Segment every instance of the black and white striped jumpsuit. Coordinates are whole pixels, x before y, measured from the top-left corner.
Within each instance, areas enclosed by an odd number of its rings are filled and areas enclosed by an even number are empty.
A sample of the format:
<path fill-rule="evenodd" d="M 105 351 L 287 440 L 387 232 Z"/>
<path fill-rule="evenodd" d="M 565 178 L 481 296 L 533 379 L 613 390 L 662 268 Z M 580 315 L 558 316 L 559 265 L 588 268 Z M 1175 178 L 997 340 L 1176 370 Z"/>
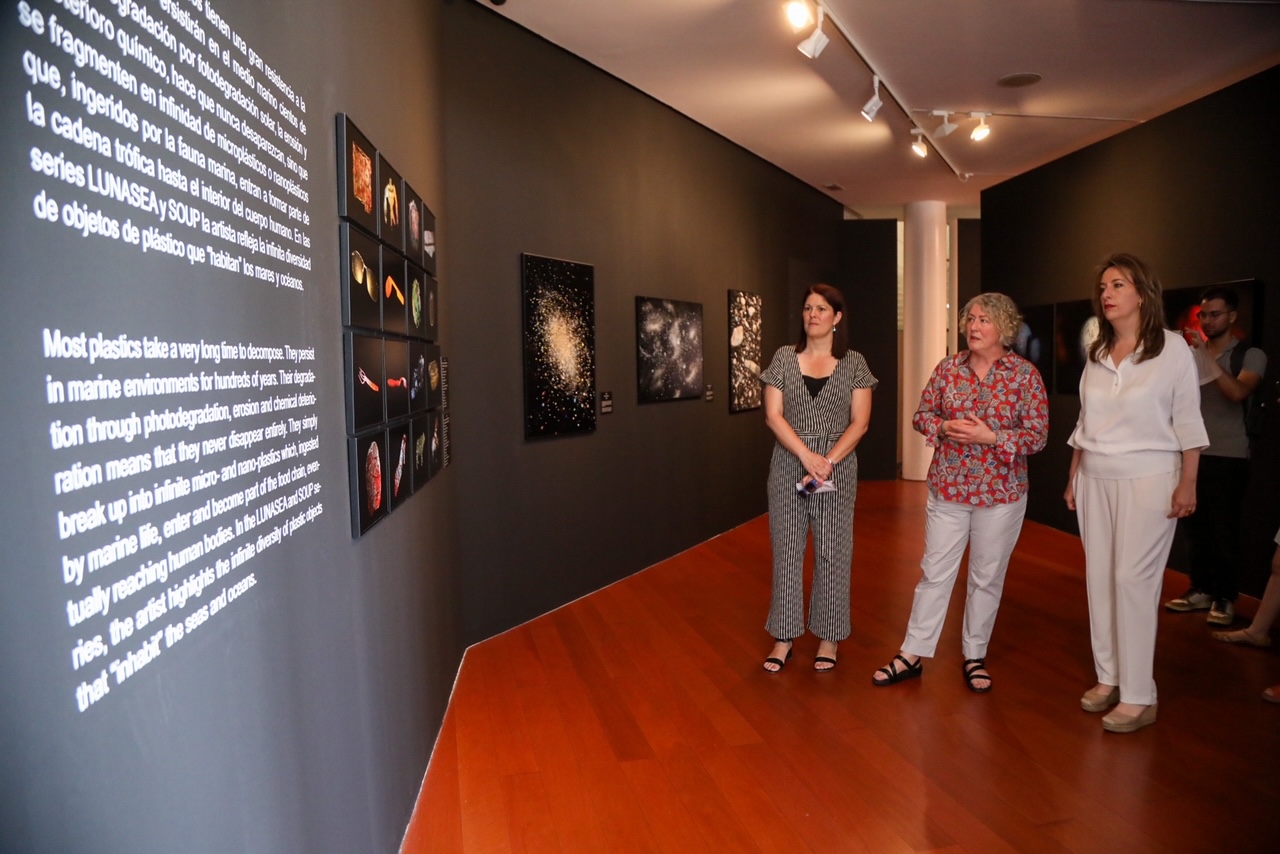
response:
<path fill-rule="evenodd" d="M 803 557 L 810 526 L 814 533 L 815 557 L 814 581 L 809 610 L 809 629 L 821 639 L 838 642 L 850 634 L 850 579 L 853 544 L 853 518 L 857 487 L 857 456 L 852 452 L 835 466 L 833 477 L 837 491 L 806 496 L 797 492 L 796 485 L 807 473 L 799 459 L 778 442 L 773 451 L 768 482 L 768 498 L 774 567 L 772 600 L 766 628 L 777 639 L 791 639 L 804 634 Z M 863 356 L 850 349 L 815 398 L 805 386 L 794 345 L 787 345 L 777 350 L 768 369 L 761 374 L 761 381 L 782 391 L 784 417 L 808 448 L 826 456 L 851 423 L 852 390 L 877 386 Z"/>

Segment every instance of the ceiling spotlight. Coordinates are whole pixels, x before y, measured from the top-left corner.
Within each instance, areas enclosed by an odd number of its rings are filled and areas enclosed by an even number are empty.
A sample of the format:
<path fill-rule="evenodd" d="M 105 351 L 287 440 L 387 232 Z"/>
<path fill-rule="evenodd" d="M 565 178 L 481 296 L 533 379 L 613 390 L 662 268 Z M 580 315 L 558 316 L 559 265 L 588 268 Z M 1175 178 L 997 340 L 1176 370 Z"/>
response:
<path fill-rule="evenodd" d="M 794 31 L 798 31 L 813 23 L 813 16 L 808 2 L 804 0 L 792 0 L 785 5 L 785 12 L 789 23 Z"/>
<path fill-rule="evenodd" d="M 822 31 L 824 20 L 824 9 L 819 5 L 818 10 L 817 24 L 813 32 L 798 45 L 799 51 L 810 59 L 816 59 L 829 43 L 829 38 Z"/>
<path fill-rule="evenodd" d="M 980 141 L 986 138 L 990 132 L 990 128 L 986 123 L 986 117 L 990 114 L 979 112 L 970 113 L 971 117 L 979 118 L 979 125 L 972 130 L 971 137 L 972 141 Z"/>
<path fill-rule="evenodd" d="M 877 113 L 883 104 L 879 92 L 879 88 L 880 82 L 878 76 L 873 76 L 873 85 L 874 91 L 873 95 L 866 103 L 861 111 L 862 116 L 869 122 L 873 122 Z"/>
<path fill-rule="evenodd" d="M 936 128 L 933 134 L 933 139 L 942 139 L 957 129 L 958 125 L 950 121 L 951 112 L 943 110 L 933 110 L 932 115 L 943 119 L 942 123 Z"/>
<path fill-rule="evenodd" d="M 924 131 L 919 128 L 914 128 L 910 131 L 914 137 L 911 147 L 912 151 L 921 158 L 925 158 L 929 152 L 923 138 Z"/>

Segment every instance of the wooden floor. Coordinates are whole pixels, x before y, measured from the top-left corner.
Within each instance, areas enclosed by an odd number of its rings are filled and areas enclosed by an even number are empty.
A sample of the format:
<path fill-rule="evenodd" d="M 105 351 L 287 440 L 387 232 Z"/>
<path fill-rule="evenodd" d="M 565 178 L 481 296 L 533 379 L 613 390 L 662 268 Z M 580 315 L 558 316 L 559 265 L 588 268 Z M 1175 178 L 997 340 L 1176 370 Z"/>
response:
<path fill-rule="evenodd" d="M 816 639 L 799 639 L 796 656 L 782 674 L 768 675 L 759 666 L 771 643 L 763 628 L 771 586 L 767 519 L 762 518 L 468 650 L 404 846 L 404 852 L 981 852 L 1280 852 L 1280 707 L 1260 700 L 1261 688 L 1280 681 L 1277 653 L 1211 641 L 1202 614 L 1162 614 L 1156 665 L 1161 699 L 1158 724 L 1128 736 L 1103 733 L 1099 717 L 1080 710 L 1078 696 L 1093 683 L 1080 543 L 1070 535 L 1028 522 L 1013 560 L 990 653 L 994 690 L 984 696 L 969 692 L 962 681 L 959 642 L 964 578 L 958 583 L 937 659 L 926 663 L 923 678 L 887 688 L 872 687 L 871 672 L 895 654 L 902 640 L 922 550 L 924 485 L 875 481 L 860 486 L 853 572 L 853 635 L 841 644 L 838 670 L 822 675 L 811 670 Z M 1181 594 L 1186 578 L 1169 572 L 1165 593 Z"/>

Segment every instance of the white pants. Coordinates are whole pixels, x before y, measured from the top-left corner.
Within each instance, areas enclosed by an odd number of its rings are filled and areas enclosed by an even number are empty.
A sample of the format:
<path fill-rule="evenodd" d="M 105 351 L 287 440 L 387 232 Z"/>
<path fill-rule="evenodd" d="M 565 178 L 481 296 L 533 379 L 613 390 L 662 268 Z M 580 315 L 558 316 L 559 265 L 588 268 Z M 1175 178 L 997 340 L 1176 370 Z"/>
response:
<path fill-rule="evenodd" d="M 1157 621 L 1163 578 L 1176 527 L 1176 520 L 1167 518 L 1180 474 L 1179 470 L 1154 476 L 1126 480 L 1094 478 L 1078 472 L 1075 483 L 1076 508 L 1085 555 L 1092 649 L 1098 683 L 1119 687 L 1121 702 L 1143 705 L 1153 704 L 1158 700 L 1153 674 Z"/>
<path fill-rule="evenodd" d="M 963 652 L 966 659 L 984 659 L 996 619 L 1009 560 L 1020 534 L 1026 507 L 1026 496 L 1013 503 L 984 506 L 974 506 L 943 500 L 930 492 L 927 504 L 925 551 L 921 566 L 924 575 L 916 588 L 910 620 L 902 650 L 910 655 L 932 657 L 935 653 L 953 588 L 967 543 L 969 547 L 968 587 L 963 628 Z"/>

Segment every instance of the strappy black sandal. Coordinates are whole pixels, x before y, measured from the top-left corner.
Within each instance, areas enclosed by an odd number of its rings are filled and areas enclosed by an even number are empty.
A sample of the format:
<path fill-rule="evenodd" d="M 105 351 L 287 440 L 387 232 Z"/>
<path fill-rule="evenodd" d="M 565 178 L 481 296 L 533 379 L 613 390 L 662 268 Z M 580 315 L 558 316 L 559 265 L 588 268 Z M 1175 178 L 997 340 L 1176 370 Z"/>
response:
<path fill-rule="evenodd" d="M 886 686 L 895 684 L 918 677 L 922 674 L 923 666 L 923 659 L 918 659 L 913 663 L 909 662 L 903 655 L 897 654 L 889 665 L 879 668 L 876 672 L 885 674 L 887 678 L 883 680 L 872 679 L 873 685 L 880 686 Z M 895 669 L 894 662 L 902 662 L 904 669 Z"/>
<path fill-rule="evenodd" d="M 793 657 L 794 649 L 794 644 L 793 640 L 782 640 L 774 638 L 776 643 L 785 643 L 789 644 L 788 650 L 785 659 L 780 659 L 776 657 L 769 657 L 765 659 L 764 665 L 773 664 L 777 666 L 775 670 L 762 665 L 765 672 L 773 674 L 780 673 L 785 667 L 788 661 Z"/>
<path fill-rule="evenodd" d="M 963 673 L 970 690 L 976 693 L 985 693 L 991 690 L 993 681 L 985 666 L 985 659 L 966 659 L 964 662 Z M 983 687 L 979 687 L 974 684 L 976 679 L 986 679 L 988 684 Z"/>

